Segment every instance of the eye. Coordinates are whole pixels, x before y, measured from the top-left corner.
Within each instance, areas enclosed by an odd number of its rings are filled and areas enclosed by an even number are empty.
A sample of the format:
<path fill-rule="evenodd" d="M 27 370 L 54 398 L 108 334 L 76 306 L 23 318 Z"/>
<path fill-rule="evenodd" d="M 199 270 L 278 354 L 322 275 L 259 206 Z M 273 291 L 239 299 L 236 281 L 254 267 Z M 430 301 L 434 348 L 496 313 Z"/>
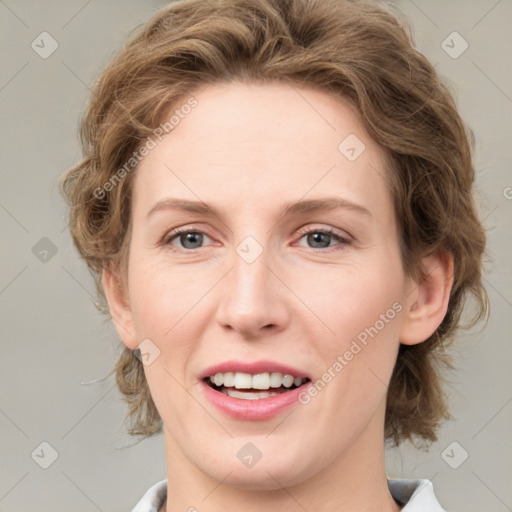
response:
<path fill-rule="evenodd" d="M 174 248 L 192 251 L 201 248 L 206 238 L 211 240 L 207 234 L 199 230 L 183 229 L 176 229 L 168 234 L 162 241 L 163 245 L 170 246 Z M 300 241 L 305 237 L 309 247 L 313 249 L 325 249 L 336 245 L 343 246 L 349 245 L 351 241 L 349 237 L 340 234 L 336 234 L 333 229 L 311 229 L 300 232 L 301 236 Z"/>
<path fill-rule="evenodd" d="M 181 245 L 177 248 L 192 250 L 200 248 L 205 238 L 209 239 L 210 237 L 203 232 L 198 230 L 182 229 L 177 229 L 169 233 L 164 239 L 162 244 L 176 247 L 174 241 L 178 241 Z"/>
<path fill-rule="evenodd" d="M 310 248 L 317 249 L 327 248 L 336 245 L 345 246 L 350 244 L 350 239 L 346 236 L 336 234 L 333 229 L 309 229 L 309 230 L 301 232 L 301 239 L 305 238 Z M 338 242 L 333 244 L 332 242 Z"/>

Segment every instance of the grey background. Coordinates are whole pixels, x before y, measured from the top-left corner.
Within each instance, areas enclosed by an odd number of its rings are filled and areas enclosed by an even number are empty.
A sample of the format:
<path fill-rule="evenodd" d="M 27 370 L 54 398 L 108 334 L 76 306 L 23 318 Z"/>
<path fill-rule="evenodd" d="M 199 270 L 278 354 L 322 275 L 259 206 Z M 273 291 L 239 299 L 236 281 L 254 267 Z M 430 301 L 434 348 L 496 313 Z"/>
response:
<path fill-rule="evenodd" d="M 18 512 L 32 510 L 129 511 L 149 486 L 165 476 L 165 455 L 162 435 L 127 448 L 133 441 L 123 430 L 125 407 L 115 386 L 114 376 L 89 384 L 81 383 L 105 377 L 113 366 L 121 347 L 115 329 L 95 310 L 93 281 L 72 245 L 66 226 L 65 207 L 55 183 L 62 172 L 81 158 L 75 130 L 85 103 L 88 87 L 133 27 L 147 20 L 165 2 L 154 0 L 74 0 L 68 1 L 0 0 L 1 65 L 0 69 L 1 147 L 0 227 L 2 244 L 0 267 L 1 355 L 0 362 L 0 511 Z M 388 452 L 388 477 L 430 478 L 442 504 L 450 511 L 512 511 L 512 387 L 510 365 L 512 358 L 511 224 L 512 216 L 511 132 L 512 102 L 512 0 L 397 1 L 410 20 L 419 49 L 427 55 L 456 94 L 462 114 L 476 135 L 476 161 L 480 212 L 488 230 L 490 258 L 485 278 L 493 312 L 484 331 L 461 334 L 456 350 L 458 370 L 450 374 L 449 391 L 455 420 L 446 424 L 429 452 L 419 452 L 409 445 Z M 58 49 L 45 60 L 31 48 L 31 42 L 45 30 L 58 42 Z M 442 44 L 452 46 L 451 53 L 461 49 L 463 42 L 458 36 L 446 38 L 456 30 L 470 46 L 456 59 L 443 50 Z M 59 457 L 45 470 L 38 465 L 51 462 L 51 449 L 39 443 L 48 442 Z"/>

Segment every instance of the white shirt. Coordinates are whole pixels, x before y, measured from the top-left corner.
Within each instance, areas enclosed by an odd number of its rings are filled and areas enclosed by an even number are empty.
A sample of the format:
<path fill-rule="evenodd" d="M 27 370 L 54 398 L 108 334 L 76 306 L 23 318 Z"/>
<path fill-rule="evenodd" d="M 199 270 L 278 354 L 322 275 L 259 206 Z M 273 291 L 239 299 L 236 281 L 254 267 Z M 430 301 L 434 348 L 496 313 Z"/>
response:
<path fill-rule="evenodd" d="M 401 512 L 447 512 L 438 502 L 434 493 L 432 483 L 426 479 L 389 479 L 388 486 L 392 496 L 402 507 Z M 167 496 L 167 478 L 155 484 L 149 488 L 141 499 L 131 512 L 158 512 L 162 506 Z"/>

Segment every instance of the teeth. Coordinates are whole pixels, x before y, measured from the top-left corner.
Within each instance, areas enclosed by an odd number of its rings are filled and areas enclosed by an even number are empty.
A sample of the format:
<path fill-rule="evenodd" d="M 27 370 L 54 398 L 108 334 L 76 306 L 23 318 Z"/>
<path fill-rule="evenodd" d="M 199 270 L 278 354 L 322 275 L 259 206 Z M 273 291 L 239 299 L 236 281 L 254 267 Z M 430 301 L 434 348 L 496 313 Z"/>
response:
<path fill-rule="evenodd" d="M 269 378 L 270 384 L 269 382 L 270 387 L 274 388 L 278 388 L 281 387 L 282 383 L 282 374 L 277 372 L 273 372 L 275 373 L 270 374 L 270 380 Z"/>
<path fill-rule="evenodd" d="M 285 375 L 283 378 L 283 386 L 287 387 L 288 388 L 292 386 L 294 382 L 294 377 L 291 375 Z"/>
<path fill-rule="evenodd" d="M 235 374 L 231 372 L 227 373 L 224 373 L 223 376 L 223 382 L 224 386 L 229 387 L 234 387 L 235 381 Z"/>
<path fill-rule="evenodd" d="M 264 390 L 269 389 L 270 385 L 270 377 L 268 373 L 263 373 L 261 374 L 257 374 L 252 376 L 252 385 L 251 387 L 255 389 Z"/>
<path fill-rule="evenodd" d="M 248 400 L 256 400 L 271 397 L 281 393 L 274 391 L 268 392 L 264 391 L 250 392 L 242 392 L 232 388 L 224 388 L 222 392 L 228 396 L 235 398 L 243 399 Z"/>
<path fill-rule="evenodd" d="M 229 372 L 227 373 L 219 373 L 209 377 L 210 382 L 219 387 L 223 386 L 227 388 L 267 390 L 271 388 L 278 388 L 282 386 L 289 388 L 293 385 L 300 386 L 307 378 L 297 377 L 287 374 L 282 374 L 278 372 L 268 373 L 262 373 L 253 375 L 246 373 L 235 373 Z M 248 393 L 243 393 L 245 398 L 252 399 L 247 397 Z M 261 398 L 262 393 L 258 393 L 258 397 Z"/>
<path fill-rule="evenodd" d="M 237 389 L 248 389 L 252 388 L 252 375 L 245 373 L 235 373 L 234 378 L 234 387 Z M 222 383 L 223 381 L 223 374 L 216 374 L 215 376 L 216 382 L 219 378 Z"/>

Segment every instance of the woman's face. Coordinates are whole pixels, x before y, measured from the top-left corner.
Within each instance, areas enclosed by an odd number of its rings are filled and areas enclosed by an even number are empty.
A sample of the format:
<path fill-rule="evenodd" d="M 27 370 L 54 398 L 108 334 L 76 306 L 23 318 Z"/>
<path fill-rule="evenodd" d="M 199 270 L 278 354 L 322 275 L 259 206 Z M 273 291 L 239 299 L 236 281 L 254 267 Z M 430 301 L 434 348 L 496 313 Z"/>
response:
<path fill-rule="evenodd" d="M 134 350 L 141 342 L 146 376 L 155 403 L 163 420 L 166 442 L 174 461 L 217 480 L 241 487 L 261 489 L 301 483 L 342 460 L 382 446 L 386 390 L 393 369 L 411 289 L 402 267 L 397 229 L 383 151 L 370 137 L 348 104 L 321 91 L 283 84 L 247 85 L 235 83 L 212 85 L 194 95 L 198 105 L 183 110 L 178 124 L 142 159 L 133 184 L 133 222 L 128 271 L 129 321 L 122 332 L 125 344 Z M 287 373 L 303 384 L 294 391 Z M 216 389 L 207 384 L 217 374 Z"/>

